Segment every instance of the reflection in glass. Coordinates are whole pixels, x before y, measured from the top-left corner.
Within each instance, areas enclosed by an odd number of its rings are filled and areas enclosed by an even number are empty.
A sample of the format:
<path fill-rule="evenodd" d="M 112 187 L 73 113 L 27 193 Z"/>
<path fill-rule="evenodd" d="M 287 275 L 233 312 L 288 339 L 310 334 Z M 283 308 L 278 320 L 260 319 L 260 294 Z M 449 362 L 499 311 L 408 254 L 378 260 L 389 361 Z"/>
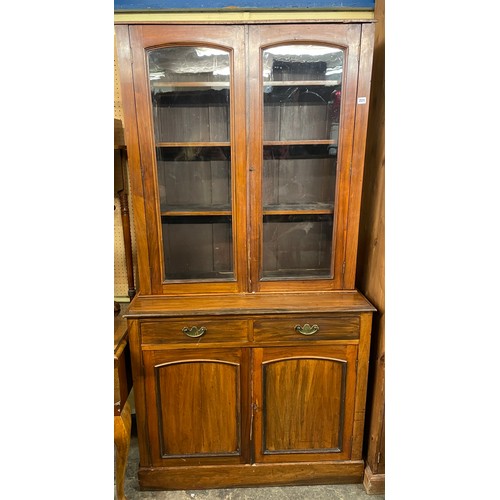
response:
<path fill-rule="evenodd" d="M 303 140 L 324 140 L 331 139 L 336 145 L 338 133 L 344 53 L 341 49 L 326 46 L 304 45 L 286 45 L 266 49 L 263 54 L 264 108 L 264 141 Z"/>
<path fill-rule="evenodd" d="M 156 142 L 188 142 L 229 141 L 229 92 L 230 64 L 229 53 L 218 49 L 188 46 L 157 49 L 149 52 L 149 72 L 151 88 Z"/>
<path fill-rule="evenodd" d="M 309 205 L 309 208 L 323 208 L 328 207 L 333 210 L 336 170 L 336 156 L 332 155 L 328 145 L 295 145 L 291 146 L 268 146 L 264 148 L 263 185 L 263 198 L 264 210 L 272 207 Z"/>
<path fill-rule="evenodd" d="M 156 148 L 158 192 L 160 210 L 162 217 L 162 233 L 166 280 L 234 280 L 231 204 L 230 91 L 230 61 L 229 52 L 209 47 L 185 46 L 172 46 L 148 51 L 148 66 Z"/>
<path fill-rule="evenodd" d="M 305 278 L 310 277 L 321 278 L 330 277 L 330 269 L 333 217 L 328 215 L 290 215 L 288 216 L 264 216 L 263 274 L 263 278 Z"/>
<path fill-rule="evenodd" d="M 152 94 L 153 113 L 155 128 L 155 137 L 157 142 L 173 143 L 178 142 L 229 142 L 229 89 L 195 88 L 197 87 L 181 88 L 167 87 L 160 89 L 153 88 Z"/>
<path fill-rule="evenodd" d="M 230 210 L 231 200 L 230 167 L 230 153 L 229 147 L 180 147 L 176 148 L 157 148 L 158 181 L 160 200 L 160 208 L 161 212 L 192 209 L 197 211 L 210 210 Z"/>
<path fill-rule="evenodd" d="M 262 208 L 263 212 L 263 240 L 262 279 L 290 279 L 331 278 L 333 226 L 335 206 L 335 197 L 344 54 L 342 50 L 334 47 L 308 44 L 289 44 L 270 48 L 263 51 L 263 90 L 264 124 Z"/>
<path fill-rule="evenodd" d="M 169 280 L 201 280 L 206 279 L 210 280 L 231 279 L 233 275 L 233 267 L 232 230 L 231 217 L 183 216 L 179 217 L 162 217 L 162 222 L 164 234 L 165 278 Z"/>
<path fill-rule="evenodd" d="M 153 50 L 149 52 L 149 76 L 152 86 L 159 86 L 163 83 L 170 82 L 230 82 L 230 68 L 229 53 L 225 51 L 207 47 L 176 46 Z"/>

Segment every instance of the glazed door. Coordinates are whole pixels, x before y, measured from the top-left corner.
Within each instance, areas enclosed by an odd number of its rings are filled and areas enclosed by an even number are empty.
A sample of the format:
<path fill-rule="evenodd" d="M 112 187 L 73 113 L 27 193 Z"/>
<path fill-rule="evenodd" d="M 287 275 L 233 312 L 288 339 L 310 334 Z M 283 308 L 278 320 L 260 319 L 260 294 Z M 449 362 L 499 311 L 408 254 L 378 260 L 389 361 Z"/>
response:
<path fill-rule="evenodd" d="M 355 141 L 362 143 L 365 123 L 360 123 L 358 140 L 356 134 L 357 117 L 366 114 L 367 86 L 358 86 L 358 73 L 369 70 L 361 24 L 285 24 L 281 25 L 208 25 L 130 26 L 130 35 L 141 169 L 135 191 L 143 193 L 144 217 L 137 216 L 138 234 L 145 236 L 139 269 L 149 280 L 143 288 L 149 294 L 172 294 L 335 290 L 354 287 L 357 226 L 364 150 Z"/>
<path fill-rule="evenodd" d="M 151 350 L 143 351 L 145 371 L 145 387 L 149 441 L 151 448 L 152 466 L 245 463 L 249 461 L 248 424 L 249 407 L 248 392 L 248 377 L 249 371 L 247 349 L 214 349 Z"/>
<path fill-rule="evenodd" d="M 245 120 L 245 81 L 244 26 L 200 26 L 130 26 L 131 45 L 133 49 L 135 95 L 137 111 L 145 210 L 152 293 L 235 292 L 246 288 L 246 259 Z"/>
<path fill-rule="evenodd" d="M 250 100 L 249 155 L 251 173 L 252 247 L 251 279 L 253 291 L 318 290 L 343 288 L 342 274 L 345 261 L 346 229 L 360 42 L 360 26 L 336 25 L 251 26 L 249 33 L 249 66 Z"/>
<path fill-rule="evenodd" d="M 353 427 L 357 346 L 353 345 L 332 346 L 259 348 L 254 350 L 253 408 L 254 412 L 255 462 L 287 462 L 329 460 L 348 460 L 351 456 L 351 439 Z"/>

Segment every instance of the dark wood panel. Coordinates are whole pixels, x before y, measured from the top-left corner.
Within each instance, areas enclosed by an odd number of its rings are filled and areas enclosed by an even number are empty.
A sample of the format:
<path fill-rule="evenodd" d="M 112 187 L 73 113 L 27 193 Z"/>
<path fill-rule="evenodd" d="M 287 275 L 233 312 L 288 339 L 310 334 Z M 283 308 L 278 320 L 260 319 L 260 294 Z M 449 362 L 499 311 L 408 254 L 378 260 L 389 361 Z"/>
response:
<path fill-rule="evenodd" d="M 306 342 L 326 340 L 354 340 L 359 338 L 359 316 L 323 317 L 318 317 L 309 315 L 284 319 L 268 319 L 254 321 L 254 340 L 257 342 L 272 342 L 276 343 L 289 342 Z M 310 326 L 317 325 L 320 330 L 310 335 L 305 335 L 298 332 L 295 328 L 298 325 L 303 326 L 308 323 Z"/>
<path fill-rule="evenodd" d="M 343 345 L 341 346 L 312 346 L 296 348 L 274 347 L 254 349 L 254 422 L 256 462 L 316 461 L 337 459 L 342 460 L 349 459 L 351 454 L 351 442 L 354 408 L 354 394 L 356 374 L 355 362 L 357 350 L 356 345 Z"/>
<path fill-rule="evenodd" d="M 132 370 L 137 429 L 140 462 L 141 466 L 152 466 L 151 450 L 148 432 L 147 423 L 148 406 L 146 401 L 145 382 L 143 358 L 141 347 L 141 337 L 139 321 L 134 319 L 128 319 L 128 337 L 130 346 Z"/>
<path fill-rule="evenodd" d="M 222 361 L 204 360 L 193 362 L 189 360 L 169 363 L 155 367 L 157 383 L 157 400 L 160 416 L 161 456 L 225 455 L 238 454 L 240 449 L 239 416 L 239 380 L 238 365 L 230 364 Z"/>
<path fill-rule="evenodd" d="M 326 461 L 319 463 L 294 463 L 237 465 L 221 465 L 197 467 L 190 467 L 186 466 L 162 468 L 140 468 L 138 474 L 141 487 L 147 489 L 159 489 L 190 490 L 194 484 L 198 488 L 220 488 L 287 485 L 301 486 L 320 484 L 350 484 L 362 482 L 363 461 L 348 461 L 344 462 Z"/>
<path fill-rule="evenodd" d="M 234 320 L 214 321 L 213 318 L 196 318 L 186 318 L 181 321 L 171 321 L 141 322 L 142 342 L 143 345 L 151 344 L 156 345 L 177 343 L 198 345 L 201 344 L 215 342 L 246 342 L 248 333 L 247 321 L 243 320 Z M 197 329 L 205 328 L 206 331 L 200 337 L 194 338 L 189 337 L 183 330 L 185 328 L 191 329 L 194 325 Z"/>
<path fill-rule="evenodd" d="M 286 452 L 299 453 L 303 452 L 316 453 L 324 451 L 335 452 L 340 451 L 342 447 L 343 402 L 345 395 L 346 361 L 342 360 L 312 359 L 288 359 L 268 362 L 264 367 L 264 426 L 263 453 Z"/>
<path fill-rule="evenodd" d="M 356 376 L 357 382 L 355 390 L 355 401 L 353 429 L 352 450 L 351 459 L 362 459 L 363 443 L 363 435 L 365 420 L 365 416 L 367 389 L 371 327 L 372 321 L 372 314 L 361 314 L 360 319 L 360 336 L 358 352 L 358 361 L 356 369 Z"/>
<path fill-rule="evenodd" d="M 248 351 L 240 349 L 214 349 L 199 350 L 144 351 L 146 399 L 147 403 L 149 439 L 153 465 L 158 466 L 186 464 L 240 463 L 248 461 L 249 449 L 247 440 L 241 436 L 248 436 L 248 400 L 249 388 Z"/>

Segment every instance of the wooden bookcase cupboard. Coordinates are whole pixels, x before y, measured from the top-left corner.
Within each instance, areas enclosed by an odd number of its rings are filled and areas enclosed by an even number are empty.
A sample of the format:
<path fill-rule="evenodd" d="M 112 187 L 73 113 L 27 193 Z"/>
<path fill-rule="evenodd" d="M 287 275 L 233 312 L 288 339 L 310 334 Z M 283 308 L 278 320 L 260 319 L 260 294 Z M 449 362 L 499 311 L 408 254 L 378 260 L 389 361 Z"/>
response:
<path fill-rule="evenodd" d="M 119 24 L 115 25 L 138 252 L 139 289 L 127 313 L 132 360 L 140 456 L 139 481 L 142 489 L 188 489 L 287 484 L 361 483 L 364 469 L 362 448 L 370 333 L 373 307 L 355 288 L 354 283 L 374 29 L 371 22 L 308 23 L 186 24 Z"/>

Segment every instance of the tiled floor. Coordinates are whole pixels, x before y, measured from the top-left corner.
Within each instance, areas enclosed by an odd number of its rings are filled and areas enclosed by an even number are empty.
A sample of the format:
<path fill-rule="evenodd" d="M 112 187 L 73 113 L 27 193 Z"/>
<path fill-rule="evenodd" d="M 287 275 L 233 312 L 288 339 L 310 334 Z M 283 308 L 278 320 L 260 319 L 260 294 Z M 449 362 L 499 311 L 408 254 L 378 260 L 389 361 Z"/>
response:
<path fill-rule="evenodd" d="M 222 489 L 177 491 L 140 491 L 137 478 L 138 463 L 139 459 L 137 437 L 132 434 L 125 484 L 125 493 L 128 500 L 141 500 L 146 499 L 169 500 L 279 500 L 289 499 L 296 500 L 385 500 L 385 495 L 367 495 L 362 484 L 346 485 L 340 485 L 280 487 Z"/>

